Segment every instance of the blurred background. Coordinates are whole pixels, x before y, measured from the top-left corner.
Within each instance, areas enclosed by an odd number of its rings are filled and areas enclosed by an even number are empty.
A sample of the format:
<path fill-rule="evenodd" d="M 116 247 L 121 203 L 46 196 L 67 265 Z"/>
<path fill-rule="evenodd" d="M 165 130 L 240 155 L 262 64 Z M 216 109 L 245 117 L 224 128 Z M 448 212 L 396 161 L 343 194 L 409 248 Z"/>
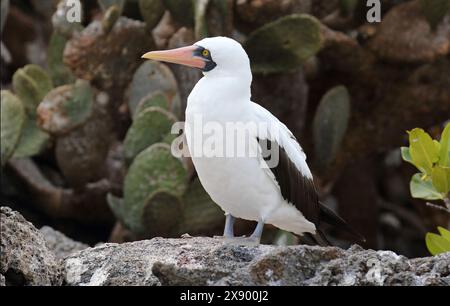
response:
<path fill-rule="evenodd" d="M 380 1 L 380 22 L 368 22 L 367 16 L 378 17 L 365 0 L 89 0 L 1 0 L 1 41 L 2 133 L 1 204 L 19 211 L 37 227 L 48 225 L 76 240 L 92 245 L 102 242 L 124 242 L 155 237 L 179 237 L 183 234 L 198 235 L 222 235 L 224 214 L 211 200 L 202 188 L 188 159 L 178 160 L 171 156 L 169 146 L 175 136 L 170 134 L 172 123 L 183 120 L 187 96 L 202 74 L 191 69 L 142 60 L 141 55 L 148 51 L 189 45 L 204 37 L 224 35 L 240 41 L 250 56 L 254 78 L 252 89 L 253 100 L 267 108 L 291 129 L 304 148 L 322 200 L 366 237 L 365 248 L 388 249 L 409 257 L 428 256 L 424 235 L 440 226 L 449 228 L 450 214 L 410 195 L 410 179 L 418 169 L 402 160 L 400 147 L 408 145 L 408 130 L 420 127 L 438 141 L 450 114 L 450 0 L 411 1 L 391 0 Z M 266 225 L 263 242 L 283 245 L 300 243 L 297 237 Z M 334 244 L 345 247 L 352 243 L 351 238 L 329 228 L 326 232 Z M 240 220 L 236 225 L 237 234 L 250 234 L 255 223 Z M 442 206 L 441 201 L 428 201 Z"/>

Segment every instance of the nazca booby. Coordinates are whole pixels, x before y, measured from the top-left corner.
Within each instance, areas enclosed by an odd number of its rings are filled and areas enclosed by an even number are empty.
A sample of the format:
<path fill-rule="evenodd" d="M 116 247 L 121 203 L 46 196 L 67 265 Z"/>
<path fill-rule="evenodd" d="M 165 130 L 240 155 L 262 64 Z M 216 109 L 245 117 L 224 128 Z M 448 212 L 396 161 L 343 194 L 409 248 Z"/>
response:
<path fill-rule="evenodd" d="M 214 37 L 201 40 L 191 46 L 170 50 L 148 52 L 141 57 L 148 59 L 178 64 L 200 69 L 204 75 L 197 83 L 188 97 L 185 120 L 185 133 L 190 154 L 199 178 L 206 191 L 215 203 L 221 207 L 226 216 L 224 237 L 234 237 L 233 226 L 235 217 L 259 222 L 250 238 L 260 240 L 265 222 L 271 224 L 281 229 L 300 235 L 307 233 L 324 238 L 319 228 L 321 222 L 339 226 L 353 232 L 343 220 L 320 202 L 313 181 L 313 176 L 306 162 L 306 156 L 300 145 L 288 128 L 266 109 L 251 101 L 251 90 L 252 76 L 249 58 L 241 44 L 232 39 L 224 37 Z M 206 153 L 204 146 L 197 145 L 212 139 L 221 144 L 229 135 L 219 135 L 231 131 L 225 127 L 231 123 L 248 140 L 245 144 L 245 157 L 236 153 L 229 155 L 219 154 L 227 151 L 229 144 L 226 140 L 221 152 Z M 222 128 L 209 129 L 209 134 L 195 130 L 197 125 L 206 130 L 208 124 Z M 278 155 L 274 165 L 269 166 L 267 162 L 274 155 Z M 246 128 L 246 124 L 257 124 L 257 129 Z M 265 157 L 264 153 L 269 151 L 270 155 Z M 266 145 L 262 146 L 260 141 L 265 141 Z"/>

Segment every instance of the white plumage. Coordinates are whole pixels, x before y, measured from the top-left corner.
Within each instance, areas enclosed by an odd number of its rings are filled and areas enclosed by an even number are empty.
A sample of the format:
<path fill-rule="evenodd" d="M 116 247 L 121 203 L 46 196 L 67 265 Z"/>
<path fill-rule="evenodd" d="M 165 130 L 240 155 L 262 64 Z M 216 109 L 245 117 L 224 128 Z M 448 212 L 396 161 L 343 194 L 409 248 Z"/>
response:
<path fill-rule="evenodd" d="M 248 135 L 249 139 L 254 138 L 262 139 L 268 137 L 276 142 L 285 149 L 289 157 L 304 176 L 311 179 L 312 175 L 306 163 L 306 156 L 298 143 L 293 137 L 289 129 L 267 110 L 250 100 L 251 71 L 248 57 L 239 43 L 227 38 L 220 37 L 205 39 L 195 44 L 209 50 L 217 66 L 203 77 L 196 85 L 189 96 L 186 112 L 186 135 L 193 162 L 201 182 L 205 189 L 214 201 L 227 213 L 240 218 L 257 221 L 262 220 L 279 228 L 299 234 L 306 232 L 315 233 L 315 225 L 304 218 L 301 212 L 282 197 L 279 186 L 272 172 L 267 168 L 261 168 L 261 157 L 195 157 L 194 151 L 194 136 L 192 132 L 196 118 L 202 118 L 204 124 L 211 122 L 217 122 L 225 126 L 228 122 L 257 123 L 265 123 L 260 126 L 276 128 L 274 135 L 267 130 L 267 135 Z"/>

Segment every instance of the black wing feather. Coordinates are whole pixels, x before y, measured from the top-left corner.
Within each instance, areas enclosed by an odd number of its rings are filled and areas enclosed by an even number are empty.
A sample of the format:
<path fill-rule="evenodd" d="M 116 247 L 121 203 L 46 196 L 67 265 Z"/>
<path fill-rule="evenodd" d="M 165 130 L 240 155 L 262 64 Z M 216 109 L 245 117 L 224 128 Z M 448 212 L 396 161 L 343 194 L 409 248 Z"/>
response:
<path fill-rule="evenodd" d="M 264 140 L 267 145 L 263 145 L 259 138 L 257 139 L 260 144 L 263 156 L 265 160 L 270 160 L 271 156 L 270 153 L 274 147 L 279 149 L 279 163 L 270 169 L 279 185 L 281 193 L 284 199 L 295 206 L 303 215 L 307 220 L 315 224 L 321 239 L 328 242 L 326 238 L 321 231 L 319 227 L 322 222 L 338 227 L 349 232 L 357 237 L 364 242 L 364 238 L 350 227 L 344 220 L 331 210 L 320 202 L 313 181 L 302 174 L 297 168 L 295 164 L 289 157 L 285 149 L 272 140 Z"/>

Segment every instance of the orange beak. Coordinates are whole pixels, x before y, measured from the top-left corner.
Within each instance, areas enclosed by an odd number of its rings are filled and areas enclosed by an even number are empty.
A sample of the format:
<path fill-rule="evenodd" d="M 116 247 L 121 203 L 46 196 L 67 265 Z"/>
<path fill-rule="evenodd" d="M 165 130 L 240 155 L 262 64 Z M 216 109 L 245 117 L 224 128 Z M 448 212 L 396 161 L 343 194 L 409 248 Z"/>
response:
<path fill-rule="evenodd" d="M 185 66 L 197 68 L 204 69 L 206 63 L 200 56 L 195 56 L 195 51 L 199 48 L 194 45 L 192 46 L 184 47 L 170 50 L 158 51 L 152 51 L 147 53 L 142 56 L 142 58 L 154 60 L 171 63 L 180 64 Z"/>

